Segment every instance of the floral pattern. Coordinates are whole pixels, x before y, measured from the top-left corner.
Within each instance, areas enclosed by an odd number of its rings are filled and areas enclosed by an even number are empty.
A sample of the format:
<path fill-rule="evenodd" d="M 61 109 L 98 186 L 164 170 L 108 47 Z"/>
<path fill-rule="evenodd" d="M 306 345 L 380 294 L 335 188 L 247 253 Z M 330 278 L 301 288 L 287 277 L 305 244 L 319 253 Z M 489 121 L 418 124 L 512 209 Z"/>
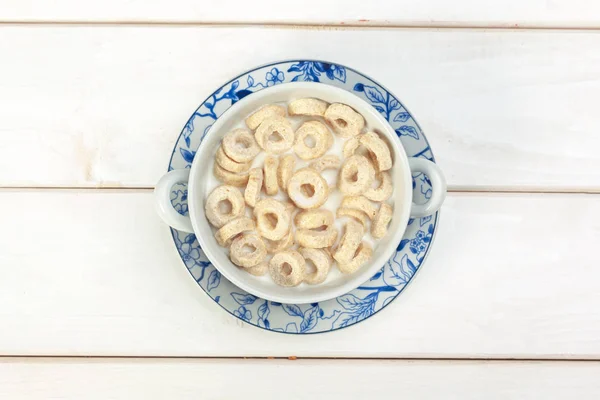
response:
<path fill-rule="evenodd" d="M 368 281 L 354 290 L 335 299 L 311 304 L 283 304 L 264 300 L 243 291 L 221 276 L 203 253 L 194 235 L 172 229 L 173 239 L 183 262 L 200 287 L 217 303 L 236 318 L 261 328 L 276 332 L 296 334 L 308 334 L 324 332 L 348 327 L 368 318 L 385 307 L 398 296 L 421 266 L 429 250 L 436 228 L 439 212 L 432 216 L 411 220 L 394 256 Z M 205 100 L 187 122 L 175 146 L 168 170 L 190 167 L 198 146 L 217 118 L 233 104 L 242 98 L 267 87 L 288 82 L 309 81 L 337 86 L 353 92 L 372 104 L 375 109 L 383 115 L 394 129 L 409 156 L 426 158 L 434 161 L 428 142 L 409 112 L 394 96 L 373 80 L 349 68 L 331 63 L 312 60 L 298 60 L 283 62 L 257 68 L 238 77 L 221 87 Z M 415 202 L 425 202 L 431 195 L 431 183 L 425 175 L 416 173 L 413 177 L 413 193 Z M 176 210 L 182 214 L 188 215 L 186 186 L 176 185 L 172 190 L 171 201 Z"/>

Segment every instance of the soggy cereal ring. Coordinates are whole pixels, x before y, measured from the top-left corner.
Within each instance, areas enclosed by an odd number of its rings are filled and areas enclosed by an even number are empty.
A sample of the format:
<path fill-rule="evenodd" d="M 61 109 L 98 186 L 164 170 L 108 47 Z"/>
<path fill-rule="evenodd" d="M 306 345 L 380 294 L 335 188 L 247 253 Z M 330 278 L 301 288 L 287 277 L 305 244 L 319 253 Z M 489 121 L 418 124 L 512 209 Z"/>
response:
<path fill-rule="evenodd" d="M 340 168 L 341 164 L 339 157 L 332 155 L 326 155 L 321 158 L 317 160 L 310 163 L 309 167 L 313 169 L 318 172 L 321 172 L 325 170 L 332 169 L 336 170 Z"/>
<path fill-rule="evenodd" d="M 255 229 L 255 224 L 253 220 L 249 218 L 245 217 L 239 217 L 232 220 L 219 229 L 215 234 L 216 239 L 218 244 L 223 247 L 228 247 L 234 237 L 245 231 L 251 231 Z"/>
<path fill-rule="evenodd" d="M 315 265 L 315 271 L 311 273 L 307 272 L 305 266 L 304 282 L 312 285 L 321 283 L 325 281 L 332 265 L 332 260 L 326 251 L 322 249 L 306 248 L 302 248 L 298 250 L 305 260 L 309 260 Z"/>
<path fill-rule="evenodd" d="M 324 114 L 324 118 L 338 135 L 343 138 L 349 138 L 358 135 L 364 127 L 365 123 L 364 118 L 358 113 L 350 107 L 344 104 L 334 103 L 329 106 Z"/>
<path fill-rule="evenodd" d="M 277 173 L 279 161 L 277 157 L 272 155 L 266 155 L 264 162 L 264 182 L 265 192 L 269 195 L 274 195 L 278 193 L 278 189 Z"/>
<path fill-rule="evenodd" d="M 359 210 L 365 213 L 370 219 L 374 218 L 377 212 L 376 206 L 364 196 L 345 196 L 342 201 L 341 207 L 345 208 L 349 208 Z"/>
<path fill-rule="evenodd" d="M 216 152 L 215 159 L 216 163 L 224 169 L 231 172 L 237 173 L 241 172 L 245 172 L 249 170 L 252 162 L 244 163 L 239 163 L 235 161 L 226 155 L 221 145 Z"/>
<path fill-rule="evenodd" d="M 296 159 L 294 155 L 288 154 L 280 157 L 279 161 L 279 165 L 277 175 L 278 184 L 282 190 L 286 191 L 289 180 L 293 174 L 295 169 Z"/>
<path fill-rule="evenodd" d="M 377 174 L 377 177 L 380 181 L 380 185 L 376 188 L 369 188 L 364 194 L 365 197 L 372 201 L 381 202 L 385 201 L 391 197 L 393 190 L 392 181 L 389 172 L 384 171 Z"/>
<path fill-rule="evenodd" d="M 345 263 L 338 263 L 338 268 L 341 272 L 346 274 L 353 273 L 359 269 L 363 265 L 372 257 L 373 251 L 372 247 L 366 243 L 362 241 L 359 245 L 355 252 L 355 254 L 349 262 Z"/>
<path fill-rule="evenodd" d="M 243 268 L 243 270 L 255 276 L 261 276 L 265 275 L 268 271 L 268 264 L 265 260 L 265 262 L 262 262 L 257 265 L 253 267 L 245 268 Z"/>
<path fill-rule="evenodd" d="M 340 264 L 342 264 L 350 262 L 354 256 L 356 251 L 361 243 L 364 232 L 362 225 L 354 220 L 350 220 L 345 224 L 344 233 L 341 238 L 337 248 L 334 253 L 333 258 Z"/>
<path fill-rule="evenodd" d="M 205 204 L 205 213 L 209 223 L 217 228 L 220 228 L 228 222 L 243 215 L 245 210 L 244 200 L 240 192 L 236 187 L 225 185 L 221 185 L 214 189 L 207 198 Z"/>
<path fill-rule="evenodd" d="M 387 233 L 388 229 L 387 229 L 392 217 L 393 211 L 393 207 L 386 203 L 383 203 L 380 208 L 373 220 L 373 223 L 371 229 L 372 236 L 377 239 L 383 238 Z"/>
<path fill-rule="evenodd" d="M 254 214 L 256 218 L 257 230 L 261 236 L 271 240 L 280 240 L 289 232 L 291 225 L 291 219 L 290 214 L 287 210 L 285 205 L 278 201 L 273 199 L 267 198 L 268 199 L 263 199 L 256 203 L 254 210 Z"/>
<path fill-rule="evenodd" d="M 272 279 L 277 285 L 290 287 L 295 286 L 301 283 L 304 277 L 305 267 L 305 261 L 301 254 L 294 250 L 288 250 L 275 254 L 269 263 L 269 272 Z"/>
<path fill-rule="evenodd" d="M 319 173 L 312 169 L 308 168 L 304 168 L 295 172 L 288 182 L 288 195 L 295 204 L 300 208 L 306 209 L 317 208 L 325 203 L 329 194 L 329 190 L 327 182 Z"/>
<path fill-rule="evenodd" d="M 328 210 L 324 209 L 312 209 L 308 210 L 305 210 L 299 213 L 295 216 L 294 221 L 295 225 L 300 229 L 315 229 L 324 226 L 329 226 L 333 224 L 334 220 L 334 216 L 332 212 Z"/>
<path fill-rule="evenodd" d="M 260 195 L 261 189 L 263 185 L 263 173 L 262 169 L 258 168 L 254 168 L 249 171 L 249 177 L 246 188 L 244 192 L 244 198 L 247 205 L 253 208 L 260 199 Z"/>
<path fill-rule="evenodd" d="M 311 116 L 323 116 L 328 107 L 328 103 L 322 100 L 314 98 L 303 98 L 294 100 L 288 104 L 288 114 L 294 116 L 298 115 Z"/>
<path fill-rule="evenodd" d="M 267 254 L 265 244 L 256 234 L 244 233 L 234 239 L 231 244 L 230 251 L 230 258 L 232 262 L 238 266 L 245 268 L 253 267 L 264 261 Z"/>
<path fill-rule="evenodd" d="M 330 149 L 333 143 L 333 136 L 327 127 L 322 123 L 318 121 L 309 121 L 302 124 L 295 133 L 295 142 L 293 148 L 294 152 L 303 160 L 311 160 L 320 157 Z M 310 140 L 314 142 L 312 146 L 308 145 L 305 141 Z"/>
<path fill-rule="evenodd" d="M 355 209 L 341 207 L 337 209 L 336 215 L 338 218 L 345 217 L 349 217 L 361 223 L 365 231 L 367 230 L 367 226 L 369 219 L 367 215 L 362 211 Z"/>
<path fill-rule="evenodd" d="M 265 105 L 258 110 L 252 114 L 245 120 L 246 124 L 251 130 L 255 130 L 263 121 L 270 118 L 279 117 L 285 117 L 285 107 L 278 105 Z"/>
<path fill-rule="evenodd" d="M 231 185 L 241 187 L 246 185 L 249 177 L 248 172 L 243 172 L 238 174 L 226 170 L 222 168 L 219 164 L 215 162 L 213 171 L 216 178 L 225 183 Z"/>
<path fill-rule="evenodd" d="M 259 146 L 267 152 L 277 154 L 282 153 L 290 149 L 294 143 L 294 132 L 289 121 L 282 117 L 277 117 L 273 118 L 267 119 L 260 124 L 255 133 L 256 140 Z"/>
<path fill-rule="evenodd" d="M 266 247 L 267 253 L 272 254 L 285 250 L 293 246 L 295 242 L 294 233 L 292 229 L 290 229 L 287 235 L 282 239 L 274 241 L 269 239 L 263 238 L 263 241 Z"/>
<path fill-rule="evenodd" d="M 375 132 L 368 132 L 360 136 L 360 143 L 367 148 L 374 162 L 375 166 L 379 172 L 391 169 L 392 165 L 392 160 L 389 147 Z"/>
<path fill-rule="evenodd" d="M 329 226 L 324 230 L 301 229 L 296 232 L 296 240 L 301 247 L 310 248 L 324 248 L 331 247 L 335 242 L 338 236 L 338 232 L 334 226 Z"/>
<path fill-rule="evenodd" d="M 250 162 L 257 156 L 260 151 L 260 149 L 253 135 L 245 129 L 234 129 L 226 134 L 223 138 L 222 143 L 223 150 L 228 157 L 239 163 L 245 163 Z"/>
<path fill-rule="evenodd" d="M 364 193 L 371 185 L 375 176 L 375 172 L 372 166 L 364 156 L 354 155 L 345 160 L 340 170 L 338 180 L 338 187 L 341 192 L 346 195 L 358 195 Z"/>

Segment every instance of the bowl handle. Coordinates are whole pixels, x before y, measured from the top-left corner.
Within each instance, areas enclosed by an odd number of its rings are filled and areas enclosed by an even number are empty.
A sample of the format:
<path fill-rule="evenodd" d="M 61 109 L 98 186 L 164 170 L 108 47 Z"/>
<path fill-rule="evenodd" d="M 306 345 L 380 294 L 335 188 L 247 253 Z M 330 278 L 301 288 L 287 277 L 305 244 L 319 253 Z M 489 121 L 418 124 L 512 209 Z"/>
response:
<path fill-rule="evenodd" d="M 171 202 L 170 197 L 173 185 L 180 183 L 187 183 L 189 179 L 190 169 L 180 169 L 178 170 L 173 170 L 162 176 L 155 187 L 154 194 L 155 204 L 159 215 L 165 223 L 177 230 L 186 232 L 193 233 L 193 229 L 190 217 L 182 215 L 175 210 Z"/>
<path fill-rule="evenodd" d="M 433 214 L 441 207 L 446 195 L 446 182 L 443 174 L 440 168 L 434 163 L 428 160 L 421 158 L 409 158 L 409 164 L 412 173 L 419 172 L 423 173 L 429 177 L 432 187 L 432 194 L 429 200 L 423 204 L 416 204 L 413 202 L 411 209 L 411 216 L 416 218 L 423 217 Z"/>

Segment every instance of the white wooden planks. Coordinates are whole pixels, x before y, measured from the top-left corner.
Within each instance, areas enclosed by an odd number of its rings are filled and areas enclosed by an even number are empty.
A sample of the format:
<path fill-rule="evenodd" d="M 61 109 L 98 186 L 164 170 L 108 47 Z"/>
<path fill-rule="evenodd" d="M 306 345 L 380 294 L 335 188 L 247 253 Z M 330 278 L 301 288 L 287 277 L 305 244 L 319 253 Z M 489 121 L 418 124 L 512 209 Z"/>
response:
<path fill-rule="evenodd" d="M 600 45 L 598 32 L 565 31 L 439 30 L 406 29 L 338 30 L 199 27 L 111 27 L 3 26 L 0 35 L 0 53 L 7 55 L 0 66 L 0 183 L 4 187 L 42 186 L 151 187 L 165 170 L 177 134 L 198 104 L 220 85 L 248 68 L 277 60 L 301 57 L 331 60 L 354 67 L 386 85 L 412 111 L 427 134 L 452 189 L 582 191 L 600 191 L 600 135 L 600 114 L 596 112 L 596 100 L 600 95 L 600 57 L 596 50 Z"/>
<path fill-rule="evenodd" d="M 39 0 L 20 1 L 16 0 L 1 0 L 0 5 L 0 21 L 65 21 L 88 22 L 166 22 L 202 23 L 305 24 L 419 26 L 477 26 L 522 27 L 530 26 L 579 27 L 600 27 L 600 8 L 594 0 L 555 0 L 551 1 L 537 0 L 494 0 L 490 1 L 464 0 L 450 2 L 442 0 L 403 0 L 397 1 L 375 0 L 366 2 L 359 0 L 344 0 L 328 1 L 308 0 L 286 4 L 269 0 L 255 0 L 251 2 L 240 0 L 223 2 L 183 0 L 172 1 L 158 0 L 133 0 L 125 1 L 111 0 L 86 4 L 73 0 L 60 0 L 49 3 Z"/>
<path fill-rule="evenodd" d="M 0 249 L 1 276 L 0 281 L 0 355 L 139 356 L 222 356 L 385 357 L 598 358 L 600 354 L 600 304 L 598 254 L 592 250 L 600 240 L 600 195 L 451 194 L 443 210 L 435 245 L 429 259 L 412 284 L 391 306 L 362 325 L 330 334 L 301 337 L 268 333 L 242 323 L 216 306 L 189 276 L 172 243 L 168 229 L 157 219 L 150 191 L 6 190 L 0 192 L 0 214 L 5 238 Z"/>

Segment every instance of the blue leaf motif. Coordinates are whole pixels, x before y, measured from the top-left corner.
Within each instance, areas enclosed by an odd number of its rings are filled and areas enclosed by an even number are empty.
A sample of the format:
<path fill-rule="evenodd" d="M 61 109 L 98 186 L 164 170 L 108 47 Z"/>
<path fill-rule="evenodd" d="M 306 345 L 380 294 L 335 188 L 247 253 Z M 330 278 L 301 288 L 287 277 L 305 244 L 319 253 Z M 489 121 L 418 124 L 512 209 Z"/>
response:
<path fill-rule="evenodd" d="M 365 95 L 371 102 L 376 103 L 381 103 L 385 104 L 385 99 L 383 95 L 376 87 L 364 85 L 364 91 Z"/>
<path fill-rule="evenodd" d="M 355 84 L 355 85 L 353 89 L 354 91 L 363 92 L 364 90 L 364 84 L 360 83 L 359 83 Z"/>
<path fill-rule="evenodd" d="M 396 98 L 392 98 L 389 104 L 389 109 L 391 110 L 395 110 L 400 108 L 400 105 Z"/>
<path fill-rule="evenodd" d="M 412 225 L 413 224 L 415 220 L 414 218 L 410 218 L 408 224 L 408 225 Z M 414 182 L 414 178 L 413 180 L 413 190 L 415 186 Z"/>
<path fill-rule="evenodd" d="M 400 136 L 409 136 L 413 138 L 418 140 L 420 138 L 419 137 L 418 133 L 414 127 L 404 125 L 397 129 L 396 128 L 396 133 Z"/>
<path fill-rule="evenodd" d="M 359 312 L 372 305 L 376 297 L 377 293 L 371 293 L 371 294 L 362 299 L 352 294 L 348 294 L 340 296 L 336 299 L 339 304 L 345 309 L 349 311 L 355 312 Z"/>
<path fill-rule="evenodd" d="M 344 83 L 346 82 L 346 73 L 345 68 L 337 66 L 336 67 L 333 72 L 334 78 Z"/>
<path fill-rule="evenodd" d="M 383 268 L 377 272 L 373 277 L 371 277 L 369 281 L 373 281 L 379 279 L 383 273 Z"/>
<path fill-rule="evenodd" d="M 293 316 L 304 317 L 304 314 L 298 306 L 293 304 L 282 304 L 282 307 L 287 314 L 291 316 Z"/>
<path fill-rule="evenodd" d="M 209 291 L 219 286 L 221 277 L 221 275 L 218 270 L 213 270 L 215 271 L 212 271 L 208 278 L 207 291 Z"/>
<path fill-rule="evenodd" d="M 408 265 L 409 260 L 407 254 L 404 254 L 399 261 L 398 258 L 400 253 L 397 253 L 393 258 L 387 262 L 384 271 L 383 280 L 387 285 L 395 287 L 406 284 L 411 278 L 414 271 L 414 265 L 411 261 L 412 267 Z"/>
<path fill-rule="evenodd" d="M 291 322 L 293 323 L 288 323 L 286 326 L 285 332 L 296 333 L 298 333 L 298 328 L 296 324 L 296 323 Z"/>
<path fill-rule="evenodd" d="M 196 238 L 194 234 L 189 234 L 185 237 L 184 241 L 185 243 L 192 244 L 195 240 Z"/>
<path fill-rule="evenodd" d="M 289 72 L 301 72 L 303 71 L 299 68 L 300 64 L 294 64 L 286 71 Z"/>
<path fill-rule="evenodd" d="M 427 217 L 420 218 L 420 225 L 421 227 L 430 221 L 432 217 L 431 216 L 427 216 Z"/>
<path fill-rule="evenodd" d="M 332 329 L 336 329 L 343 328 L 349 325 L 351 325 L 359 321 L 359 314 L 349 313 L 345 312 L 347 313 L 341 313 L 338 317 L 333 323 L 332 325 Z"/>
<path fill-rule="evenodd" d="M 270 311 L 267 300 L 258 308 L 258 317 L 263 320 L 269 317 Z"/>
<path fill-rule="evenodd" d="M 384 108 L 378 105 L 374 105 L 373 107 L 379 112 L 385 115 L 386 112 L 385 112 Z"/>
<path fill-rule="evenodd" d="M 254 80 L 252 76 L 250 74 L 247 79 L 247 85 L 250 86 L 248 87 L 253 86 L 254 82 Z"/>
<path fill-rule="evenodd" d="M 302 322 L 300 326 L 300 332 L 306 332 L 314 328 L 318 321 L 318 317 L 319 307 L 318 305 L 311 308 L 304 313 L 304 317 Z"/>
<path fill-rule="evenodd" d="M 185 136 L 187 137 L 184 137 L 185 142 L 188 148 L 189 146 L 190 148 L 191 143 L 191 140 L 189 136 Z"/>
<path fill-rule="evenodd" d="M 410 114 L 406 112 L 400 112 L 394 117 L 393 121 L 396 122 L 405 122 L 410 118 Z"/>
<path fill-rule="evenodd" d="M 203 140 L 206 135 L 212 127 L 212 123 L 211 125 L 208 125 L 204 130 L 202 135 L 200 139 Z"/>
<path fill-rule="evenodd" d="M 397 249 L 397 251 L 400 251 L 404 249 L 405 247 L 410 241 L 409 239 L 402 239 Z"/>
<path fill-rule="evenodd" d="M 217 296 L 214 298 L 215 302 L 219 303 L 220 301 L 220 296 Z"/>
<path fill-rule="evenodd" d="M 242 305 L 246 305 L 253 304 L 257 298 L 254 296 L 250 294 L 231 293 L 231 295 L 238 304 Z"/>
<path fill-rule="evenodd" d="M 428 232 L 429 234 L 433 234 L 434 230 L 433 224 L 430 224 L 428 228 Z"/>
<path fill-rule="evenodd" d="M 239 87 L 239 81 L 237 80 L 233 82 L 231 87 L 230 91 L 233 91 Z"/>
<path fill-rule="evenodd" d="M 195 155 L 195 152 L 192 152 L 187 150 L 183 148 L 180 148 L 180 152 L 185 161 L 190 163 L 193 162 L 193 159 Z"/>

